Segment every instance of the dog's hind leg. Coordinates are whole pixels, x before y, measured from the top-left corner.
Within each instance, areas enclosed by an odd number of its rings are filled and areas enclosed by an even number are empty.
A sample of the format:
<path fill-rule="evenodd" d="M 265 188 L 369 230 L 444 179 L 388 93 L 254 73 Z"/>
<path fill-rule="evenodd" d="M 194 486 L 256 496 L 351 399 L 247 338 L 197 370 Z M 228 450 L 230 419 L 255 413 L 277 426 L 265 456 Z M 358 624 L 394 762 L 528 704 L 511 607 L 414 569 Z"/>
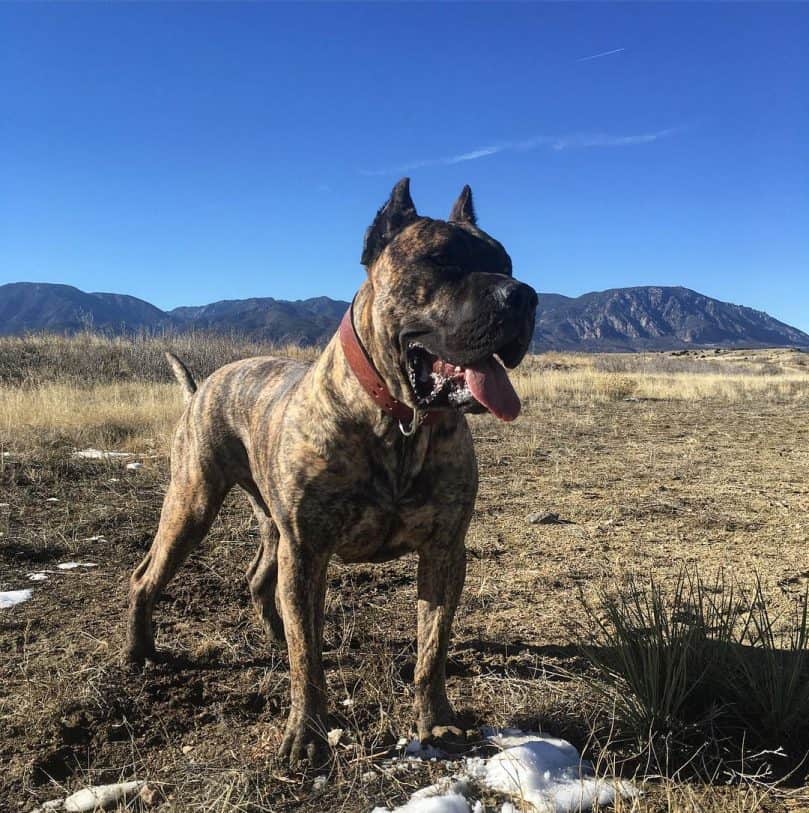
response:
<path fill-rule="evenodd" d="M 277 553 L 279 538 L 279 532 L 269 513 L 265 503 L 261 498 L 248 493 L 248 498 L 252 506 L 259 528 L 261 543 L 259 549 L 247 571 L 247 577 L 253 603 L 270 639 L 279 643 L 284 641 L 284 628 L 278 605 L 277 590 Z"/>
<path fill-rule="evenodd" d="M 180 457 L 181 463 L 173 467 L 172 476 L 163 504 L 158 531 L 149 552 L 132 574 L 130 582 L 128 624 L 126 654 L 131 661 L 140 662 L 154 654 L 152 615 L 155 602 L 159 594 L 172 578 L 188 555 L 204 537 L 218 513 L 229 486 L 219 469 L 192 456 L 190 460 Z"/>

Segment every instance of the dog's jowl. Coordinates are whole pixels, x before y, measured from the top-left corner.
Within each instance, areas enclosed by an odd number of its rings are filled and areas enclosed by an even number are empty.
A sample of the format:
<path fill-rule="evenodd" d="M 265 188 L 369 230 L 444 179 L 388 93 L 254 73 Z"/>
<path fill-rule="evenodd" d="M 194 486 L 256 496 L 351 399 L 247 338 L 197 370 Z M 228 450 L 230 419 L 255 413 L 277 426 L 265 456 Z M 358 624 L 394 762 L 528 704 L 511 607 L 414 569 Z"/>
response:
<path fill-rule="evenodd" d="M 274 357 L 249 358 L 220 368 L 198 387 L 178 358 L 169 358 L 188 400 L 173 441 L 170 480 L 153 546 L 131 578 L 127 654 L 136 663 L 155 656 L 152 622 L 154 602 L 190 552 L 204 538 L 228 491 L 237 484 L 247 492 L 261 530 L 261 545 L 247 573 L 252 599 L 270 637 L 287 643 L 290 668 L 291 706 L 280 754 L 291 762 L 322 757 L 327 701 L 321 657 L 327 565 L 333 554 L 348 562 L 380 562 L 412 552 L 418 555 L 417 598 L 418 651 L 415 684 L 418 735 L 428 741 L 437 727 L 453 726 L 454 714 L 445 689 L 445 664 L 452 621 L 465 578 L 465 537 L 477 490 L 477 466 L 465 413 L 487 411 L 507 422 L 517 417 L 521 405 L 505 370 L 520 363 L 531 342 L 537 298 L 532 288 L 513 279 L 510 258 L 502 246 L 477 226 L 470 189 L 465 187 L 445 222 L 418 215 L 406 179 L 400 181 L 366 233 L 362 260 L 368 274 L 340 328 L 317 361 L 310 365 Z"/>

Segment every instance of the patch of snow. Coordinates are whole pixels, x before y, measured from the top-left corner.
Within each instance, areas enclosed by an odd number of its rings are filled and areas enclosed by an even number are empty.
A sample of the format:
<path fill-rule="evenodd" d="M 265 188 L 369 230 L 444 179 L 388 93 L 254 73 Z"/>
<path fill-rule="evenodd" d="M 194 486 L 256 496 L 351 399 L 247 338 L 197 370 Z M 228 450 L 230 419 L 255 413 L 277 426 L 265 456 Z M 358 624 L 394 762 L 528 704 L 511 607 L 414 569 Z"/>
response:
<path fill-rule="evenodd" d="M 433 760 L 444 759 L 449 755 L 446 752 L 431 745 L 422 745 L 418 738 L 413 738 L 405 748 L 405 752 L 406 756 L 422 760 Z"/>
<path fill-rule="evenodd" d="M 126 469 L 129 470 L 137 470 L 143 467 L 143 463 L 137 462 L 131 462 L 126 465 Z"/>
<path fill-rule="evenodd" d="M 343 705 L 341 706 L 348 707 L 352 707 L 354 704 L 354 699 L 350 697 L 348 697 L 339 702 Z"/>
<path fill-rule="evenodd" d="M 102 450 L 94 448 L 86 448 L 86 449 L 75 451 L 71 456 L 75 458 L 94 459 L 110 459 L 131 457 L 133 453 L 110 451 Z"/>
<path fill-rule="evenodd" d="M 0 591 L 0 609 L 6 609 L 26 601 L 32 597 L 32 589 L 21 589 L 23 590 Z"/>
<path fill-rule="evenodd" d="M 52 497 L 50 498 L 46 498 L 45 502 L 52 503 L 56 503 L 60 502 L 59 498 Z"/>
<path fill-rule="evenodd" d="M 483 808 L 476 804 L 473 811 L 465 797 L 457 793 L 451 793 L 442 795 L 425 798 L 413 798 L 404 805 L 390 810 L 388 808 L 376 807 L 370 813 L 467 813 L 480 811 L 482 813 Z"/>
<path fill-rule="evenodd" d="M 48 581 L 48 574 L 54 571 L 41 571 L 39 572 L 33 572 L 27 574 L 27 578 L 32 581 Z"/>
<path fill-rule="evenodd" d="M 145 785 L 145 781 L 132 781 L 122 783 L 96 786 L 85 788 L 67 797 L 64 801 L 63 809 L 71 813 L 84 813 L 101 809 L 108 809 L 116 806 L 137 794 Z"/>
<path fill-rule="evenodd" d="M 471 813 L 483 813 L 483 808 L 480 802 L 472 802 L 468 799 L 474 791 L 470 777 L 463 774 L 456 777 L 444 777 L 436 783 L 416 791 L 405 805 L 397 807 L 391 811 L 377 806 L 372 813 Z"/>
<path fill-rule="evenodd" d="M 0 508 L 9 508 L 11 504 L 7 503 L 3 502 L 4 503 L 0 503 Z"/>
<path fill-rule="evenodd" d="M 105 541 L 106 541 L 105 537 L 104 537 L 100 535 L 96 535 L 98 536 L 93 536 L 85 539 L 84 541 L 92 542 Z"/>
<path fill-rule="evenodd" d="M 108 482 L 113 483 L 119 482 L 119 478 L 116 478 L 112 477 L 114 478 L 109 478 Z"/>
<path fill-rule="evenodd" d="M 470 757 L 465 760 L 465 771 L 415 792 L 406 804 L 391 811 L 378 806 L 373 813 L 483 813 L 483 804 L 470 798 L 481 785 L 517 799 L 539 813 L 571 813 L 613 803 L 617 797 L 634 797 L 639 793 L 632 784 L 618 779 L 613 780 L 596 777 L 592 764 L 583 759 L 575 747 L 567 741 L 517 729 L 503 729 L 483 728 L 484 738 L 503 749 L 490 758 Z M 404 762 L 422 759 L 434 760 L 446 756 L 444 752 L 429 746 L 423 748 L 417 738 L 406 744 Z M 516 813 L 515 804 L 505 801 L 500 813 Z M 403 747 L 407 740 L 401 739 L 398 747 Z"/>
<path fill-rule="evenodd" d="M 72 570 L 80 567 L 93 568 L 98 566 L 97 563 L 87 562 L 80 562 L 68 561 L 70 562 L 61 563 L 56 566 L 60 570 Z"/>
<path fill-rule="evenodd" d="M 592 808 L 593 804 L 604 805 L 613 803 L 617 795 L 628 797 L 636 795 L 637 791 L 630 783 L 596 778 L 591 763 L 582 759 L 577 750 L 569 742 L 539 734 L 507 730 L 489 738 L 505 749 L 487 760 L 471 759 L 466 762 L 470 773 L 489 787 L 527 802 L 543 813 L 565 813 Z"/>

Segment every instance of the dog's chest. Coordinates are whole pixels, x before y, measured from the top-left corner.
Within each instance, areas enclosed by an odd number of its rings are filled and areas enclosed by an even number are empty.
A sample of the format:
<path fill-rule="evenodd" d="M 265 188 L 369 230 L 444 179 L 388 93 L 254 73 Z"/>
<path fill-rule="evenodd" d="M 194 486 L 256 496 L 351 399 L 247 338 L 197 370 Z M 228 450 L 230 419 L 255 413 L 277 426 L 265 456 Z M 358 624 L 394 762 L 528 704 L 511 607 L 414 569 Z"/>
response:
<path fill-rule="evenodd" d="M 399 557 L 426 544 L 440 544 L 454 537 L 455 530 L 475 499 L 475 470 L 469 471 L 469 461 L 440 454 L 441 450 L 422 445 L 415 439 L 404 439 L 380 451 L 363 477 L 358 479 L 344 499 L 354 507 L 354 516 L 346 521 L 337 539 L 336 554 L 345 561 L 383 561 Z"/>

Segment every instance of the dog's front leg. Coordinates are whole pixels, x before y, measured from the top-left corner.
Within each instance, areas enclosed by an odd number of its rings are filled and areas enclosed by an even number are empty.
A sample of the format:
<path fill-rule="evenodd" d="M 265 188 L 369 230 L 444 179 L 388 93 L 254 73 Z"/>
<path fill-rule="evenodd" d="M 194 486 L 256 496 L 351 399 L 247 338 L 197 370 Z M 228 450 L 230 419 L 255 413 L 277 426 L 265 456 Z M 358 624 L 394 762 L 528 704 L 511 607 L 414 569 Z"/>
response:
<path fill-rule="evenodd" d="M 418 735 L 423 742 L 435 736 L 435 727 L 456 725 L 455 714 L 447 697 L 445 667 L 452 622 L 464 583 L 466 566 L 464 540 L 466 525 L 450 548 L 427 546 L 419 552 L 418 575 L 418 650 L 415 674 L 415 705 Z"/>
<path fill-rule="evenodd" d="M 321 660 L 328 553 L 305 549 L 296 541 L 292 541 L 282 533 L 278 550 L 278 590 L 290 663 L 290 688 L 291 706 L 279 755 L 294 768 L 302 758 L 307 757 L 312 766 L 319 764 L 324 756 L 326 737 L 326 685 Z"/>

